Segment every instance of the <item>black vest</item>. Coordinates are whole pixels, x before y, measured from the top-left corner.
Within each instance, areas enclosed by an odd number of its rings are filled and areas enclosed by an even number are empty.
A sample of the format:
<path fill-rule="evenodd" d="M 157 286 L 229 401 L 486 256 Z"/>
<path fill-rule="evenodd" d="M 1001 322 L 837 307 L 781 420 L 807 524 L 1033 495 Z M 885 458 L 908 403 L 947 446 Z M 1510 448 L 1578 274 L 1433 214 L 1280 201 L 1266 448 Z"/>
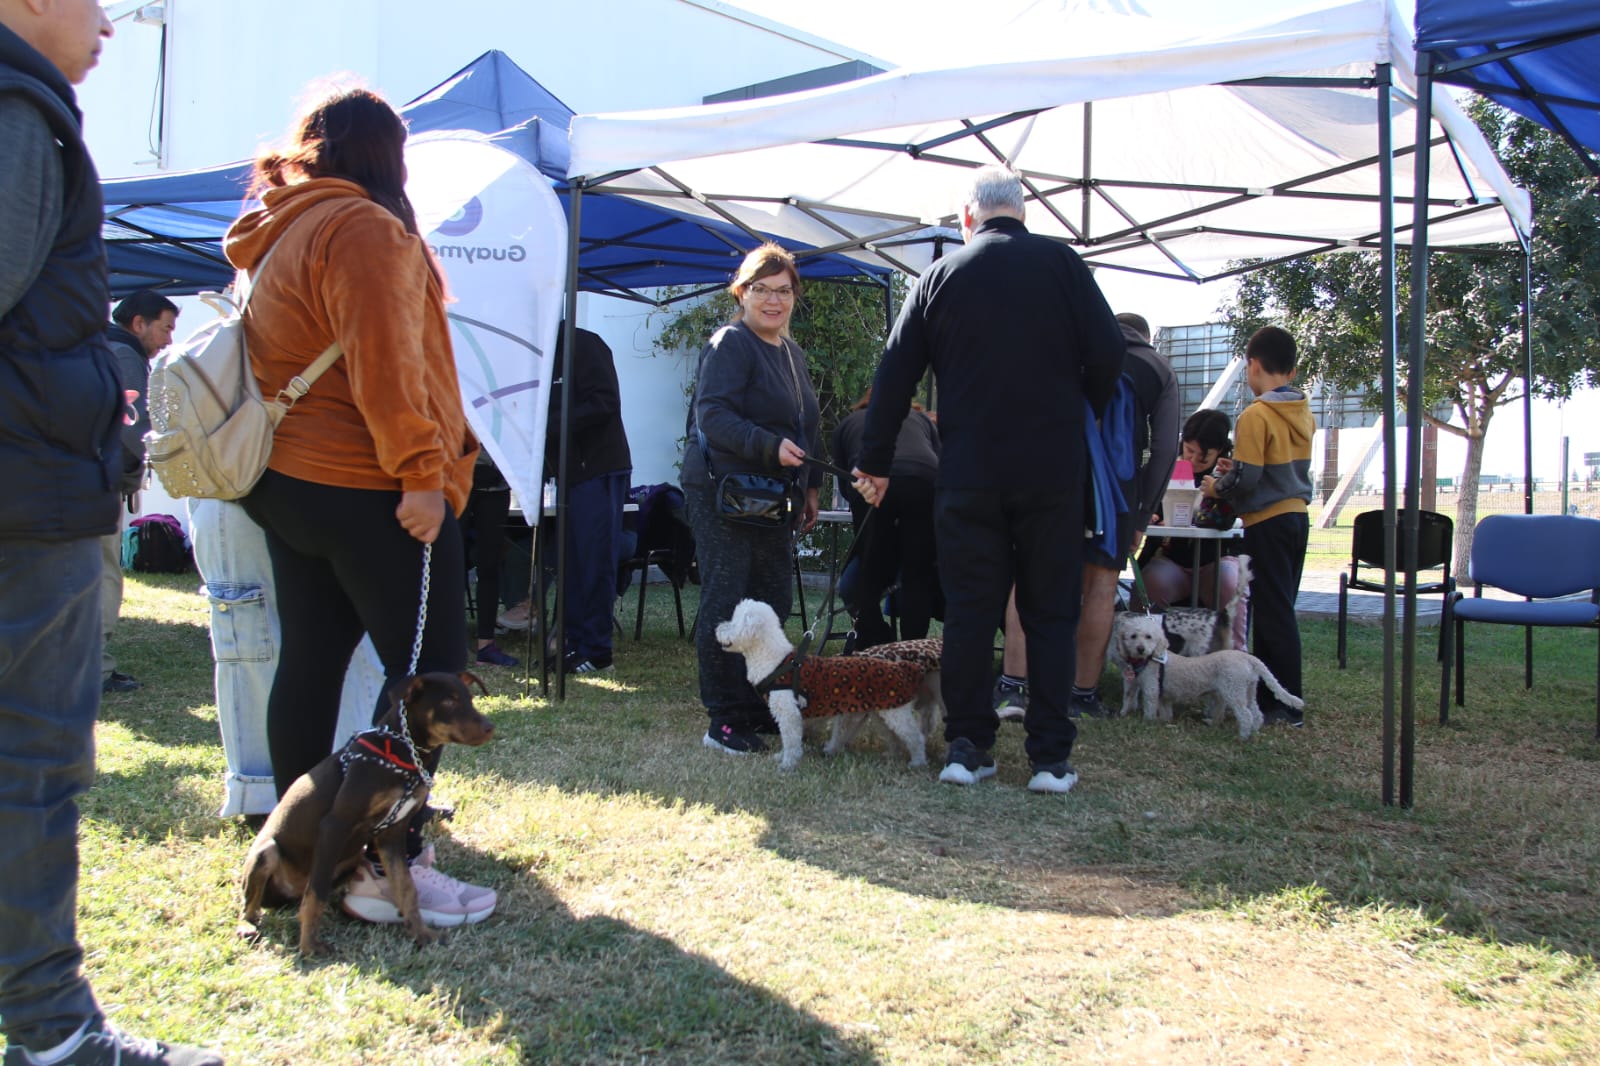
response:
<path fill-rule="evenodd" d="M 47 259 L 33 285 L 0 320 L 0 470 L 5 470 L 6 491 L 0 494 L 0 539 L 66 540 L 114 532 L 117 526 L 121 399 L 111 355 L 103 337 L 109 294 L 101 231 L 103 206 L 96 172 L 82 139 L 81 120 L 70 85 L 50 63 L 7 28 L 0 25 L 0 92 L 18 93 L 39 109 L 60 144 L 64 179 L 62 217 Z"/>

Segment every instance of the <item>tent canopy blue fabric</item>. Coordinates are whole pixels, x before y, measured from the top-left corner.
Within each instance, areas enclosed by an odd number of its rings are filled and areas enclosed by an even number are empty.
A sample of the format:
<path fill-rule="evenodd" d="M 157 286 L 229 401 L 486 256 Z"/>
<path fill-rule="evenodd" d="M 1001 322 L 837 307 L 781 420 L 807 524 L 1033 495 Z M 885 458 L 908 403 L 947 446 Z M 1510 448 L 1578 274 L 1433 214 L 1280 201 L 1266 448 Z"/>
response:
<path fill-rule="evenodd" d="M 1416 0 L 1417 51 L 1430 53 L 1447 67 L 1434 73 L 1439 80 L 1469 87 L 1507 107 L 1558 132 L 1579 150 L 1600 153 L 1600 16 L 1600 2 L 1588 0 Z M 1590 168 L 1600 175 L 1600 165 L 1589 159 Z"/>
<path fill-rule="evenodd" d="M 250 161 L 201 170 L 102 182 L 112 295 L 118 298 L 147 287 L 175 296 L 223 288 L 234 275 L 221 250 L 221 239 L 229 225 L 249 205 Z M 639 299 L 641 287 L 725 285 L 745 252 L 762 238 L 735 225 L 693 218 L 660 207 L 590 192 L 584 195 L 580 229 L 579 288 Z M 526 159 L 550 179 L 566 205 L 567 131 L 573 111 L 501 52 L 490 50 L 400 110 L 414 133 L 450 130 L 473 131 Z M 787 242 L 807 277 L 837 277 L 884 272 L 841 255 L 806 255 L 809 250 Z"/>

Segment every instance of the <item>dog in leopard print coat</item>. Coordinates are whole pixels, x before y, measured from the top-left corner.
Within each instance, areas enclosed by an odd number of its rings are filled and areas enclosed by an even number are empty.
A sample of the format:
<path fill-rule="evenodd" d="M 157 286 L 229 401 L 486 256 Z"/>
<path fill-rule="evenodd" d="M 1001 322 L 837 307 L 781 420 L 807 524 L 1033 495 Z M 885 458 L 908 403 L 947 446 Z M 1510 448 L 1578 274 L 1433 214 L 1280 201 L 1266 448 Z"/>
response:
<path fill-rule="evenodd" d="M 923 687 L 918 697 L 917 706 L 920 724 L 925 736 L 931 736 L 942 721 L 945 713 L 941 684 L 942 638 L 926 637 L 877 645 L 857 650 L 856 655 L 861 656 L 916 664 L 924 670 Z"/>
<path fill-rule="evenodd" d="M 916 713 L 919 698 L 929 698 L 924 687 L 925 669 L 916 663 L 861 655 L 842 657 L 806 656 L 796 668 L 794 652 L 773 609 L 762 601 L 747 599 L 739 602 L 730 620 L 716 626 L 716 636 L 723 650 L 743 655 L 749 680 L 765 697 L 782 739 L 781 768 L 788 770 L 798 765 L 803 751 L 803 718 L 832 717 L 832 733 L 823 754 L 833 755 L 849 743 L 869 714 L 874 714 L 904 743 L 910 754 L 909 766 L 926 766 L 926 741 Z"/>

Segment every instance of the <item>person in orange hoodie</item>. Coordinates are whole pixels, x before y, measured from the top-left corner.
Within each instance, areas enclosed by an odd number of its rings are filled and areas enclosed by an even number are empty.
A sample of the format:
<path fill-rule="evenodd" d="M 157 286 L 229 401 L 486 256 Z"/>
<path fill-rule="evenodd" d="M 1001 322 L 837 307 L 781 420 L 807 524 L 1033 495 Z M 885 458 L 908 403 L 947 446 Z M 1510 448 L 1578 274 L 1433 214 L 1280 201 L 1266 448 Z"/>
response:
<path fill-rule="evenodd" d="M 241 504 L 266 533 L 283 635 L 267 711 L 268 744 L 278 794 L 325 756 L 332 745 L 345 669 L 364 634 L 370 634 L 390 684 L 409 673 L 423 583 L 424 545 L 432 544 L 425 624 L 416 672 L 464 670 L 466 657 L 463 544 L 457 518 L 468 496 L 478 444 L 467 428 L 448 331 L 443 276 L 422 239 L 405 189 L 404 123 L 385 101 L 365 89 L 342 89 L 315 103 L 298 123 L 285 149 L 260 155 L 254 169 L 262 206 L 245 214 L 228 230 L 224 251 L 253 289 L 243 324 L 252 367 L 263 396 L 273 396 L 336 340 L 344 353 L 289 412 L 276 431 L 268 471 Z M 481 921 L 495 909 L 495 892 L 456 881 L 433 869 L 433 848 L 422 848 L 420 812 L 413 816 L 408 850 L 425 922 L 446 926 Z M 359 866 L 344 904 L 346 912 L 372 922 L 401 920 L 379 866 Z M 430 773 L 437 765 L 437 751 L 420 759 Z"/>

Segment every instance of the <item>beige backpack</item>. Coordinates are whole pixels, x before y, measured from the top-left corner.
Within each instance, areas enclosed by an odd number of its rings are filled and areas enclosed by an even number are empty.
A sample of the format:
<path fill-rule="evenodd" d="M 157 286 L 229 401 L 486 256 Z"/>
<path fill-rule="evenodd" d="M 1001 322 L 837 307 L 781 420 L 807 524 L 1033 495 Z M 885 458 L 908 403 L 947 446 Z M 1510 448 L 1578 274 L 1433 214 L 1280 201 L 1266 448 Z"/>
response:
<path fill-rule="evenodd" d="M 275 429 L 294 404 L 343 353 L 336 340 L 303 372 L 292 379 L 270 402 L 263 399 L 252 371 L 246 348 L 243 316 L 251 287 L 242 271 L 235 289 L 244 293 L 237 303 L 222 295 L 206 294 L 223 315 L 161 354 L 153 364 L 149 379 L 148 405 L 152 428 L 144 438 L 150 466 L 170 496 L 234 500 L 246 496 L 266 470 Z M 255 267 L 258 276 L 276 248 L 272 248 Z"/>

